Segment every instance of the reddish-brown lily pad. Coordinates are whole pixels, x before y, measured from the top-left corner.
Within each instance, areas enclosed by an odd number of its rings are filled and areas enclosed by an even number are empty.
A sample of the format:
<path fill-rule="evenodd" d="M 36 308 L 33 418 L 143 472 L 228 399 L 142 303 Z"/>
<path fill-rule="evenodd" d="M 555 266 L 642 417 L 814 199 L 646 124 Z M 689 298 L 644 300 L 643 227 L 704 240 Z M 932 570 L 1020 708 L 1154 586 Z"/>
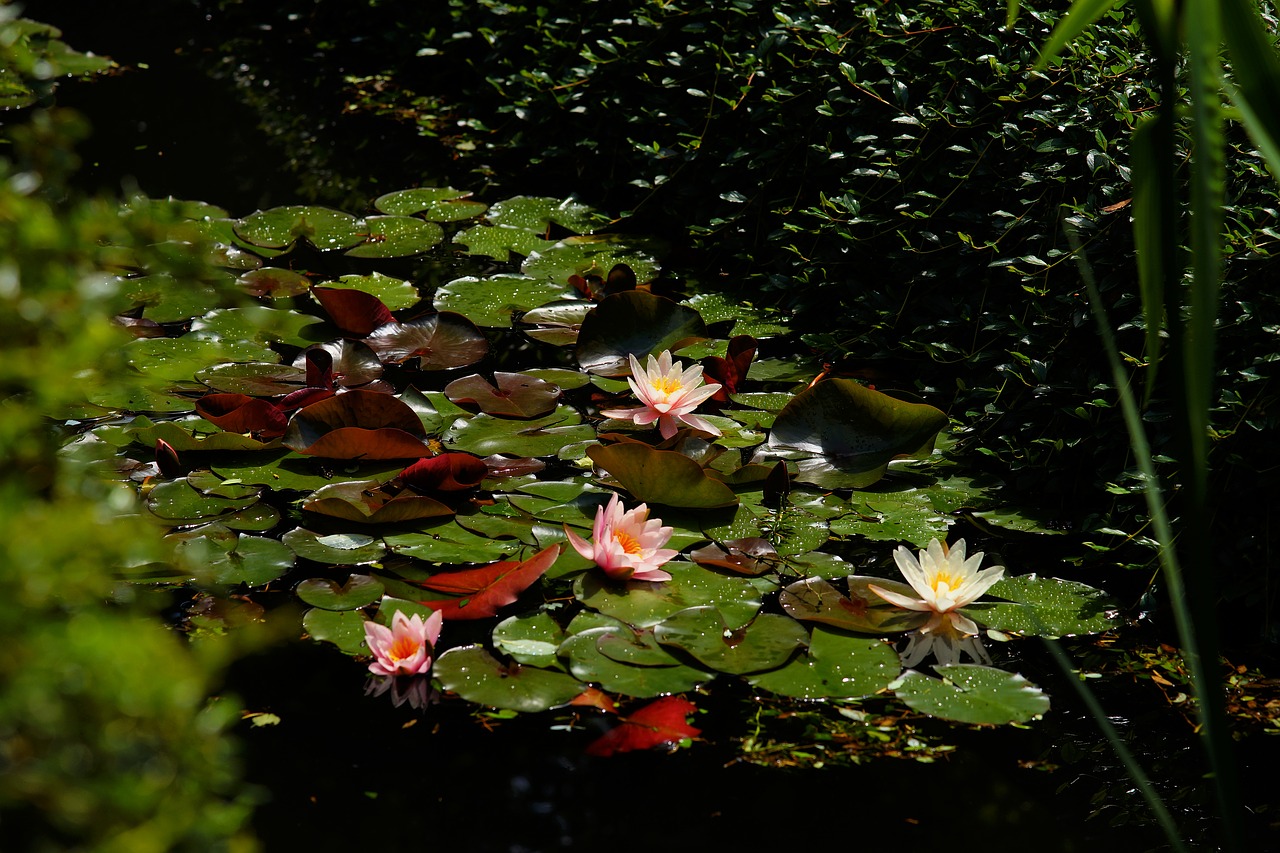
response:
<path fill-rule="evenodd" d="M 304 510 L 359 523 L 395 523 L 454 514 L 453 508 L 431 497 L 408 492 L 398 492 L 385 488 L 377 480 L 364 480 L 330 484 L 318 490 L 303 503 Z"/>
<path fill-rule="evenodd" d="M 419 583 L 422 587 L 438 592 L 461 594 L 459 598 L 426 600 L 421 603 L 443 613 L 445 619 L 480 619 L 495 616 L 501 608 L 514 602 L 522 592 L 539 579 L 551 566 L 559 555 L 561 546 L 553 545 L 522 562 L 504 561 L 480 568 L 439 574 Z"/>
<path fill-rule="evenodd" d="M 464 316 L 451 312 L 441 312 L 404 323 L 395 322 L 384 325 L 372 332 L 366 341 L 383 361 L 398 363 L 416 357 L 420 359 L 420 367 L 425 370 L 442 370 L 465 366 L 481 360 L 488 352 L 488 341 L 477 326 Z"/>
<path fill-rule="evenodd" d="M 431 455 L 421 421 L 410 407 L 391 395 L 369 391 L 353 390 L 300 409 L 293 417 L 283 439 L 285 445 L 302 454 L 344 459 L 381 459 L 418 458 Z"/>
<path fill-rule="evenodd" d="M 469 454 L 458 452 L 446 452 L 437 456 L 421 459 L 398 474 L 396 478 L 400 483 L 419 492 L 442 492 L 463 491 L 477 487 L 491 472 L 485 461 Z"/>
<path fill-rule="evenodd" d="M 261 438 L 272 438 L 283 435 L 286 429 L 287 419 L 282 411 L 269 401 L 240 394 L 215 393 L 207 395 L 196 401 L 196 411 L 203 418 L 229 432 L 248 434 Z"/>
<path fill-rule="evenodd" d="M 337 327 L 345 332 L 359 336 L 367 335 L 382 325 L 395 322 L 395 318 L 390 311 L 377 297 L 359 290 L 317 286 L 312 288 L 312 294 L 320 303 Z"/>
<path fill-rule="evenodd" d="M 532 418 L 547 414 L 556 408 L 561 388 L 547 381 L 518 373 L 494 372 L 496 387 L 477 373 L 451 382 L 443 389 L 446 396 L 455 403 L 469 403 L 475 405 L 483 412 L 493 415 Z"/>

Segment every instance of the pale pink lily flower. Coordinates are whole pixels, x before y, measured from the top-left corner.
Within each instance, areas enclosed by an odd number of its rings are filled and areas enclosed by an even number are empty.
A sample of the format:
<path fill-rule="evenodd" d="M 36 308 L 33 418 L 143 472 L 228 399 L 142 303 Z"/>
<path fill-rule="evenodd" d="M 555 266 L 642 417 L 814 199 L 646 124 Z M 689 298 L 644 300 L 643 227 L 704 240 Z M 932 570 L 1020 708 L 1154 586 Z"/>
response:
<path fill-rule="evenodd" d="M 702 375 L 702 367 L 698 364 L 683 370 L 682 362 L 673 362 L 670 350 L 664 350 L 656 359 L 651 354 L 647 358 L 647 367 L 643 368 L 635 355 L 630 355 L 631 375 L 628 382 L 633 392 L 644 405 L 638 408 L 602 410 L 604 417 L 628 419 L 639 425 L 647 425 L 657 421 L 663 439 L 670 439 L 676 434 L 679 422 L 717 436 L 722 432 L 702 417 L 691 414 L 696 407 L 717 392 L 722 386 L 718 384 L 705 384 Z"/>
<path fill-rule="evenodd" d="M 441 631 L 443 616 L 441 612 L 435 611 L 424 621 L 419 613 L 407 618 L 403 611 L 396 611 L 390 628 L 373 621 L 366 621 L 364 625 L 366 641 L 375 658 L 369 667 L 371 673 L 384 676 L 425 674 L 430 668 L 433 658 L 434 647 Z"/>
<path fill-rule="evenodd" d="M 649 510 L 645 503 L 625 512 L 618 496 L 614 493 L 606 507 L 598 507 L 593 528 L 593 542 L 585 541 L 566 526 L 565 531 L 570 543 L 583 557 L 596 563 L 609 577 L 622 580 L 655 581 L 669 581 L 672 576 L 659 568 L 678 554 L 677 550 L 661 547 L 669 541 L 673 533 L 673 527 L 663 527 L 660 519 L 648 519 Z"/>
<path fill-rule="evenodd" d="M 978 636 L 979 629 L 975 622 L 957 611 L 978 599 L 1003 576 L 1003 566 L 978 571 L 984 552 L 979 552 L 966 559 L 966 545 L 963 539 L 950 548 L 933 538 L 926 549 L 920 551 L 918 558 L 902 545 L 894 551 L 894 558 L 903 575 L 919 597 L 913 597 L 868 584 L 869 589 L 891 604 L 907 609 L 931 613 L 929 620 L 913 634 L 903 654 L 903 665 L 910 667 L 920 662 L 932 651 L 941 664 L 958 663 L 962 652 L 985 664 L 991 661 Z"/>

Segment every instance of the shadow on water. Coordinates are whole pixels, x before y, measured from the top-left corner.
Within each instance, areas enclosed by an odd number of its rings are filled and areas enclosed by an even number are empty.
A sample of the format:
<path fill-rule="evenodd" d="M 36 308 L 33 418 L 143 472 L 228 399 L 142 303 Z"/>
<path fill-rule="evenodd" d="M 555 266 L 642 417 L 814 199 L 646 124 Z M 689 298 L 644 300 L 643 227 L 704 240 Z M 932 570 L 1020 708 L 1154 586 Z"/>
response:
<path fill-rule="evenodd" d="M 474 852 L 607 848 L 756 850 L 766 845 L 852 846 L 883 841 L 908 850 L 934 844 L 998 850 L 1162 849 L 1162 839 L 1122 770 L 1045 656 L 1029 652 L 1021 670 L 1054 694 L 1055 709 L 1041 724 L 999 731 L 940 728 L 959 750 L 933 764 L 876 759 L 861 766 L 799 771 L 740 764 L 731 748 L 750 698 L 718 685 L 698 703 L 706 713 L 696 720 L 712 741 L 672 755 L 633 754 L 598 760 L 582 753 L 595 733 L 554 731 L 545 714 L 500 721 L 489 732 L 463 703 L 447 703 L 420 714 L 362 694 L 365 675 L 361 667 L 325 645 L 292 643 L 238 663 L 227 686 L 250 710 L 278 714 L 278 725 L 242 727 L 247 776 L 265 792 L 254 826 L 269 850 L 348 850 L 372 843 L 393 851 L 449 843 Z M 336 119 L 334 83 L 345 69 L 318 69 L 301 38 L 257 69 L 242 69 L 215 47 L 230 36 L 197 3 L 33 3 L 26 14 L 61 27 L 71 46 L 113 56 L 127 70 L 106 79 L 62 85 L 57 101 L 88 116 L 95 134 L 83 147 L 82 187 L 114 192 L 134 185 L 149 195 L 199 199 L 226 207 L 233 215 L 303 200 L 357 210 L 381 192 L 422 183 L 432 172 L 463 188 L 478 183 L 469 176 L 449 176 L 431 145 L 400 124 L 368 118 Z M 1170 725 L 1167 712 L 1159 724 L 1125 720 L 1125 730 L 1145 762 L 1161 761 L 1153 772 L 1189 826 L 1204 825 L 1194 790 L 1200 758 L 1189 729 Z M 264 68 L 285 69 L 292 63 L 329 77 L 276 93 Z M 1059 764 L 1058 771 L 1024 769 L 1019 762 Z M 1267 762 L 1255 755 L 1246 771 L 1260 777 Z M 1107 707 L 1125 707 L 1125 696 L 1108 697 Z"/>

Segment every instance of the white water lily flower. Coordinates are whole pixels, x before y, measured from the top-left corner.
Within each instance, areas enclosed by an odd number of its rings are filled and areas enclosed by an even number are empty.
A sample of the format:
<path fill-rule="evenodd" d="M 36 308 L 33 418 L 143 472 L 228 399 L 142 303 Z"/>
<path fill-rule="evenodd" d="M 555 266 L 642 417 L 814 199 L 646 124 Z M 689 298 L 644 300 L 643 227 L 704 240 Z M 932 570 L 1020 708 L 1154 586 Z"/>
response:
<path fill-rule="evenodd" d="M 646 425 L 657 421 L 663 438 L 668 439 L 676 435 L 679 422 L 716 436 L 721 434 L 720 430 L 704 419 L 691 413 L 700 404 L 720 390 L 721 384 L 704 384 L 701 365 L 695 365 L 684 370 L 681 362 L 673 360 L 670 350 L 664 350 L 657 359 L 649 355 L 644 369 L 634 355 L 630 355 L 631 373 L 628 382 L 632 390 L 644 405 L 638 408 L 606 410 L 600 412 L 606 417 L 628 419 L 639 425 Z"/>
<path fill-rule="evenodd" d="M 920 551 L 918 558 L 902 545 L 894 552 L 895 561 L 918 598 L 868 584 L 868 588 L 888 602 L 902 608 L 931 614 L 929 621 L 913 634 L 903 654 L 903 664 L 909 667 L 921 662 L 932 650 L 940 664 L 958 663 L 962 652 L 987 665 L 992 661 L 977 636 L 979 626 L 957 610 L 976 601 L 1003 576 L 1003 566 L 979 570 L 983 551 L 966 558 L 966 545 L 963 539 L 950 548 L 933 538 L 926 549 Z"/>

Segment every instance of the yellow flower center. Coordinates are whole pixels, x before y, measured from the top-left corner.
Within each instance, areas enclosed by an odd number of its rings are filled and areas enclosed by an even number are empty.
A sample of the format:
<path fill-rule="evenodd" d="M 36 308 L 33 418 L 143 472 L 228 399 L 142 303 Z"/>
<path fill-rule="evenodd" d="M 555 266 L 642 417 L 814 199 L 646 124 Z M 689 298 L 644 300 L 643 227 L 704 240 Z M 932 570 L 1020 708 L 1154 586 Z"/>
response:
<path fill-rule="evenodd" d="M 614 531 L 614 537 L 628 555 L 634 555 L 640 553 L 641 549 L 640 543 L 631 535 L 623 531 Z"/>
<path fill-rule="evenodd" d="M 677 391 L 682 390 L 683 387 L 679 380 L 679 377 L 662 375 L 651 381 L 651 387 L 656 391 L 664 395 L 669 395 Z"/>
<path fill-rule="evenodd" d="M 419 644 L 412 638 L 407 636 L 402 636 L 394 640 L 394 641 L 387 651 L 389 657 L 395 661 L 406 660 L 416 654 L 419 648 Z"/>
<path fill-rule="evenodd" d="M 954 591 L 957 586 L 956 580 L 946 571 L 940 571 L 931 578 L 931 586 L 936 594 L 941 584 L 946 584 L 948 591 Z"/>

